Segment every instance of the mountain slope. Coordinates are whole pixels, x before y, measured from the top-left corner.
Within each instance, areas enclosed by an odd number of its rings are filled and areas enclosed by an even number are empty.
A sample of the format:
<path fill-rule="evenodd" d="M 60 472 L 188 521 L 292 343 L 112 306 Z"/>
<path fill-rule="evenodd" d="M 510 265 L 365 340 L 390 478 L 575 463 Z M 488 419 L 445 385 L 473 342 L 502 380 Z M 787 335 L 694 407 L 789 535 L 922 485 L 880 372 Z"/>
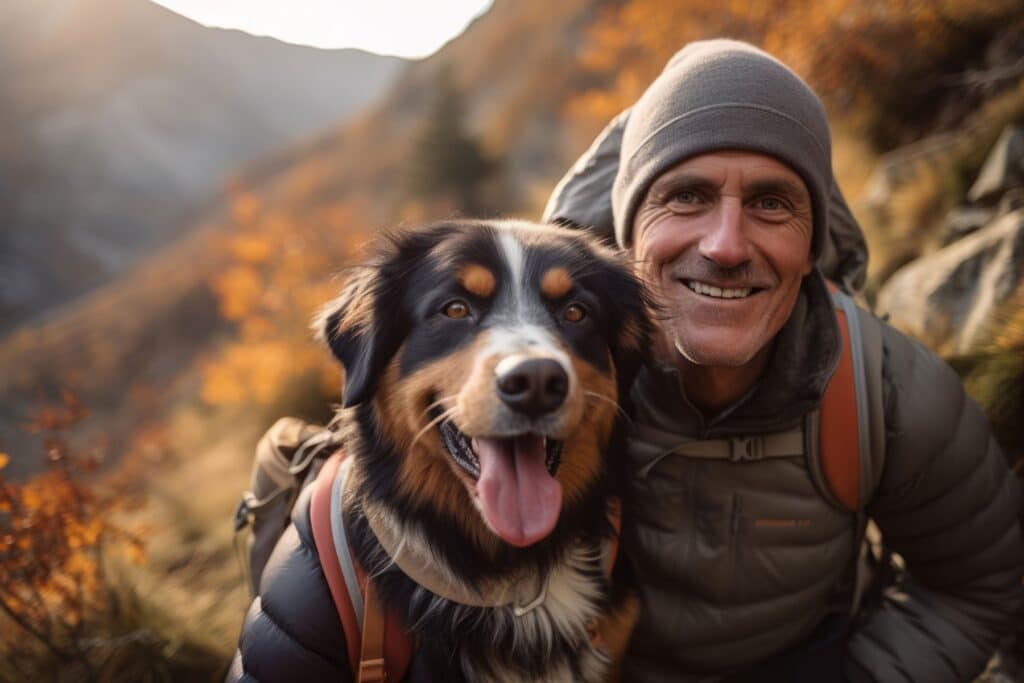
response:
<path fill-rule="evenodd" d="M 5 131 L 0 154 L 0 332 L 122 271 L 142 253 L 173 238 L 203 203 L 216 195 L 229 170 L 338 122 L 379 95 L 405 61 L 352 50 L 320 50 L 200 25 L 145 0 L 8 0 L 0 9 L 0 119 Z"/>

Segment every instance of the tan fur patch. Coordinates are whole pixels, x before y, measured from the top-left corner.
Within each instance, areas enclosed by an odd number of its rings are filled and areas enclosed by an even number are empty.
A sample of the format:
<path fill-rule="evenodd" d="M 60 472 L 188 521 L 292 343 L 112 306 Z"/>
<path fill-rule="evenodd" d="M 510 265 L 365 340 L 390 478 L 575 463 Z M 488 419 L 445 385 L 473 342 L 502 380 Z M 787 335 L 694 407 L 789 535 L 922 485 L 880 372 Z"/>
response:
<path fill-rule="evenodd" d="M 617 606 L 609 613 L 603 616 L 599 622 L 597 628 L 599 638 L 612 662 L 605 680 L 612 681 L 621 681 L 621 668 L 625 652 L 639 616 L 640 608 L 639 601 L 635 595 L 631 593 Z"/>
<path fill-rule="evenodd" d="M 603 445 L 607 443 L 615 422 L 617 407 L 617 391 L 615 379 L 598 371 L 590 364 L 574 357 L 573 366 L 579 385 L 578 391 L 580 408 L 578 425 L 566 439 L 563 448 L 562 461 L 556 476 L 563 488 L 563 498 L 568 505 L 582 498 L 587 489 L 598 475 L 602 466 L 600 455 Z"/>
<path fill-rule="evenodd" d="M 557 299 L 568 293 L 572 286 L 573 282 L 571 275 L 564 267 L 554 267 L 545 272 L 540 281 L 540 288 L 543 295 L 550 299 Z"/>
<path fill-rule="evenodd" d="M 476 296 L 483 298 L 487 298 L 493 293 L 495 286 L 495 276 L 490 270 L 480 264 L 472 263 L 464 267 L 460 272 L 458 276 L 458 280 L 467 291 Z"/>
<path fill-rule="evenodd" d="M 400 378 L 397 359 L 389 365 L 380 382 L 376 396 L 375 407 L 383 430 L 390 436 L 402 458 L 399 468 L 399 488 L 414 501 L 430 506 L 453 518 L 484 552 L 497 550 L 500 540 L 487 526 L 466 488 L 465 477 L 442 444 L 436 426 L 430 423 L 428 413 L 431 396 L 445 412 L 449 410 L 457 426 L 467 434 L 494 434 L 496 417 L 505 409 L 495 389 L 494 368 L 503 357 L 499 354 L 484 355 L 489 335 L 482 334 L 473 343 L 416 371 L 411 376 Z M 561 411 L 564 444 L 561 465 L 556 475 L 562 486 L 565 504 L 577 503 L 600 473 L 602 445 L 607 442 L 615 422 L 617 406 L 615 378 L 602 373 L 584 361 L 573 358 L 573 369 L 577 380 Z"/>
<path fill-rule="evenodd" d="M 487 527 L 471 499 L 450 456 L 444 448 L 435 425 L 430 424 L 428 412 L 432 395 L 444 411 L 455 407 L 466 377 L 471 376 L 485 338 L 481 337 L 478 341 L 416 371 L 413 375 L 400 379 L 397 360 L 390 364 L 379 385 L 375 405 L 382 428 L 391 437 L 402 460 L 399 468 L 398 483 L 402 492 L 418 503 L 431 506 L 455 520 L 467 535 L 485 552 L 496 550 L 500 541 Z"/>

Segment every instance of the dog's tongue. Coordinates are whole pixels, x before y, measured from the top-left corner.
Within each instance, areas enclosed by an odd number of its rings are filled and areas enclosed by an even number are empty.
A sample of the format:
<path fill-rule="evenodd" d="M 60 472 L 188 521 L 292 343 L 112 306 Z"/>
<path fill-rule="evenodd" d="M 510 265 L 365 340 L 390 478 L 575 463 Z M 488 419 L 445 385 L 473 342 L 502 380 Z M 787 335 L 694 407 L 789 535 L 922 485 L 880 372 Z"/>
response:
<path fill-rule="evenodd" d="M 480 472 L 477 488 L 484 516 L 494 531 L 509 544 L 520 547 L 529 546 L 543 539 L 553 530 L 561 510 L 562 496 L 561 484 L 547 471 L 544 437 L 533 435 L 524 435 L 513 438 L 493 438 L 477 437 L 474 442 L 480 463 Z"/>

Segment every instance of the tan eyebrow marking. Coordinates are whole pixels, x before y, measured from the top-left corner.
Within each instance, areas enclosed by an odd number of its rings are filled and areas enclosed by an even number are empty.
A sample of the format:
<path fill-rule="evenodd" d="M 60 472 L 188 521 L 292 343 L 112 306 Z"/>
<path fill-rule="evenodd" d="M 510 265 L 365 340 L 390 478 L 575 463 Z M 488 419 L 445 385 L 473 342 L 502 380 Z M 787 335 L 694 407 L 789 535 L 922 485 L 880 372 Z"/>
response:
<path fill-rule="evenodd" d="M 479 264 L 475 263 L 470 263 L 461 270 L 458 276 L 458 280 L 467 291 L 476 296 L 483 298 L 489 297 L 493 293 L 495 285 L 495 278 L 493 274 L 490 270 Z"/>
<path fill-rule="evenodd" d="M 556 299 L 561 297 L 568 293 L 571 288 L 573 283 L 572 278 L 568 271 L 562 267 L 555 267 L 548 270 L 541 279 L 540 287 L 543 294 L 550 299 Z"/>

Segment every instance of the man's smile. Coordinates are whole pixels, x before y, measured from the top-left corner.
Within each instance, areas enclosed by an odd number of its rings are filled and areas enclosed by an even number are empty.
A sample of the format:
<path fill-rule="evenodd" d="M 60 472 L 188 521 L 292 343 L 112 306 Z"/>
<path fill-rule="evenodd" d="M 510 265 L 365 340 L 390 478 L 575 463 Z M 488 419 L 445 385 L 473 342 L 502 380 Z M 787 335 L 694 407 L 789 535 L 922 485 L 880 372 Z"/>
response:
<path fill-rule="evenodd" d="M 731 287 L 725 286 L 721 286 L 698 280 L 685 278 L 678 280 L 694 293 L 711 298 L 720 299 L 745 299 L 763 290 L 762 288 L 747 286 Z"/>

